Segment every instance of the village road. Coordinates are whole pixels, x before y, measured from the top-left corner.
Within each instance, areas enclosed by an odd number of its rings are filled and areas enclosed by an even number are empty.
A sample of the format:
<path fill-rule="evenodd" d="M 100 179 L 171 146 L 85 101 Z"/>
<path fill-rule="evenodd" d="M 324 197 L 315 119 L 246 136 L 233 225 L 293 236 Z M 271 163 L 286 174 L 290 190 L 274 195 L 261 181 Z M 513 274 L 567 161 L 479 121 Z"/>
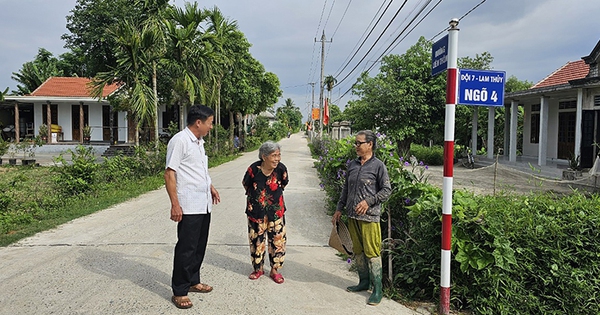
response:
<path fill-rule="evenodd" d="M 251 271 L 244 210 L 245 198 L 241 180 L 248 165 L 257 159 L 257 152 L 246 153 L 236 160 L 209 170 L 215 186 L 220 192 L 222 203 L 214 207 L 207 255 L 201 272 L 203 281 L 214 286 L 214 291 L 207 294 L 190 293 L 194 307 L 190 310 L 178 310 L 170 301 L 171 296 L 170 281 L 173 251 L 176 238 L 176 224 L 169 220 L 169 201 L 164 187 L 113 207 L 73 221 L 0 249 L 0 314 L 277 314 L 421 314 L 386 298 L 376 307 L 366 305 L 368 292 L 350 293 L 345 291 L 346 286 L 355 284 L 357 276 L 349 270 L 349 264 L 336 255 L 336 251 L 326 245 L 331 227 L 330 218 L 325 212 L 325 194 L 319 187 L 319 183 L 305 138 L 300 134 L 295 134 L 282 141 L 282 161 L 289 169 L 290 183 L 285 192 L 287 206 L 288 242 L 286 262 L 282 272 L 286 283 L 279 285 L 266 276 L 254 281 L 247 279 Z"/>

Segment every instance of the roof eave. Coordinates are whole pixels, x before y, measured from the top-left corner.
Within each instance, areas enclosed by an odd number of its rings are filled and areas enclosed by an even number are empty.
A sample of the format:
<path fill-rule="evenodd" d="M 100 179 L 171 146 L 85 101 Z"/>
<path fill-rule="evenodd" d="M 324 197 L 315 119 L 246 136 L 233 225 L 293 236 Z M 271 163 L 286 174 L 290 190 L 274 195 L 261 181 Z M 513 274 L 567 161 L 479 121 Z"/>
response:
<path fill-rule="evenodd" d="M 5 101 L 28 102 L 37 102 L 41 101 L 58 102 L 83 102 L 87 103 L 91 102 L 108 103 L 108 101 L 104 98 L 100 100 L 96 98 L 88 97 L 68 97 L 46 96 L 5 96 Z"/>

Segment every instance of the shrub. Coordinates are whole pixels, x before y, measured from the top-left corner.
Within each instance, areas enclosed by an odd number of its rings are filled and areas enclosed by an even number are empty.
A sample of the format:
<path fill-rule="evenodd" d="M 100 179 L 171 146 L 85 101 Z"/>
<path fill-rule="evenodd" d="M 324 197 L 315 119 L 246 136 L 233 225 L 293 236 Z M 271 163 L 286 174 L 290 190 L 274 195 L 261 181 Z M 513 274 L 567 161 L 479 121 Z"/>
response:
<path fill-rule="evenodd" d="M 597 263 L 600 251 L 600 195 L 587 196 L 577 192 L 569 196 L 559 197 L 551 194 L 479 196 L 464 190 L 453 192 L 452 204 L 453 214 L 452 244 L 453 262 L 451 266 L 452 292 L 451 302 L 455 308 L 471 310 L 473 314 L 600 314 L 600 267 Z M 398 157 L 393 146 L 383 137 L 379 140 L 380 148 L 376 155 L 386 163 L 392 184 L 393 193 L 384 206 L 385 212 L 382 218 L 383 253 L 392 257 L 392 292 L 400 292 L 404 298 L 438 300 L 439 294 L 441 222 L 442 210 L 442 190 L 427 184 L 423 173 L 427 167 L 415 157 Z M 326 138 L 313 140 L 310 146 L 312 154 L 318 159 L 316 164 L 323 187 L 328 197 L 328 210 L 334 209 L 341 190 L 346 162 L 354 156 L 350 139 L 335 141 Z M 389 224 L 391 232 L 384 228 L 385 224 Z"/>
<path fill-rule="evenodd" d="M 81 145 L 78 145 L 75 150 L 67 150 L 67 154 L 72 156 L 71 163 L 67 162 L 62 153 L 54 159 L 58 165 L 53 168 L 57 172 L 56 183 L 65 194 L 70 195 L 77 195 L 88 191 L 92 189 L 98 178 L 98 171 L 99 166 L 96 162 L 93 147 L 85 147 Z"/>
<path fill-rule="evenodd" d="M 410 154 L 416 157 L 418 161 L 422 161 L 428 165 L 443 165 L 444 161 L 444 150 L 442 146 L 438 146 L 428 147 L 416 144 L 411 144 L 410 150 Z"/>

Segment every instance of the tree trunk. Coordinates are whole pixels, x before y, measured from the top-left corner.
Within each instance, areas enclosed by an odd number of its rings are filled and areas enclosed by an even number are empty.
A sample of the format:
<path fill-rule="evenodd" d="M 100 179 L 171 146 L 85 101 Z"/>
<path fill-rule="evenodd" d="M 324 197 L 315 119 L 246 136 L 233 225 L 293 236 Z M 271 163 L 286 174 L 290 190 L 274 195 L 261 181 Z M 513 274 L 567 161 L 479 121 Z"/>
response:
<path fill-rule="evenodd" d="M 216 125 L 214 129 L 215 129 L 215 136 L 214 147 L 216 152 L 220 151 L 219 150 L 218 135 L 218 128 L 217 127 L 221 125 L 220 112 L 220 90 L 221 84 L 220 79 L 217 83 L 217 98 L 215 115 Z"/>
<path fill-rule="evenodd" d="M 229 110 L 229 143 L 231 144 L 230 147 L 230 154 L 233 154 L 235 149 L 233 143 L 234 145 L 234 129 L 235 131 L 234 112 L 231 110 Z"/>
<path fill-rule="evenodd" d="M 157 79 L 156 66 L 156 62 L 153 62 L 153 75 L 152 79 L 153 89 L 154 98 L 155 116 L 154 126 L 155 148 L 156 152 L 158 152 L 159 148 L 159 134 L 158 130 L 159 126 L 159 110 L 158 106 L 157 87 Z"/>

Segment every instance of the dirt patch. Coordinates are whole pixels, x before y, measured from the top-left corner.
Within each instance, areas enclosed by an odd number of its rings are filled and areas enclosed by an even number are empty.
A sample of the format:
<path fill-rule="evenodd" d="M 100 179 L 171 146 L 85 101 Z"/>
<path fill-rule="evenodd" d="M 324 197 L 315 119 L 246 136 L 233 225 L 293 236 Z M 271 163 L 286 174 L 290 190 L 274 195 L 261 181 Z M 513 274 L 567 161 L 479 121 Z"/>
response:
<path fill-rule="evenodd" d="M 501 164 L 493 164 L 480 168 L 470 169 L 460 166 L 455 166 L 453 177 L 453 190 L 464 189 L 472 191 L 476 194 L 512 193 L 521 194 L 526 194 L 534 192 L 553 192 L 557 194 L 570 194 L 575 189 L 581 190 L 589 192 L 598 191 L 594 186 L 596 181 L 596 187 L 600 187 L 600 181 L 596 177 L 584 174 L 582 178 L 573 181 L 561 180 L 557 180 L 541 177 L 533 170 L 530 172 L 525 172 L 508 167 Z M 441 188 L 443 184 L 443 166 L 433 166 L 427 171 L 429 183 Z"/>

